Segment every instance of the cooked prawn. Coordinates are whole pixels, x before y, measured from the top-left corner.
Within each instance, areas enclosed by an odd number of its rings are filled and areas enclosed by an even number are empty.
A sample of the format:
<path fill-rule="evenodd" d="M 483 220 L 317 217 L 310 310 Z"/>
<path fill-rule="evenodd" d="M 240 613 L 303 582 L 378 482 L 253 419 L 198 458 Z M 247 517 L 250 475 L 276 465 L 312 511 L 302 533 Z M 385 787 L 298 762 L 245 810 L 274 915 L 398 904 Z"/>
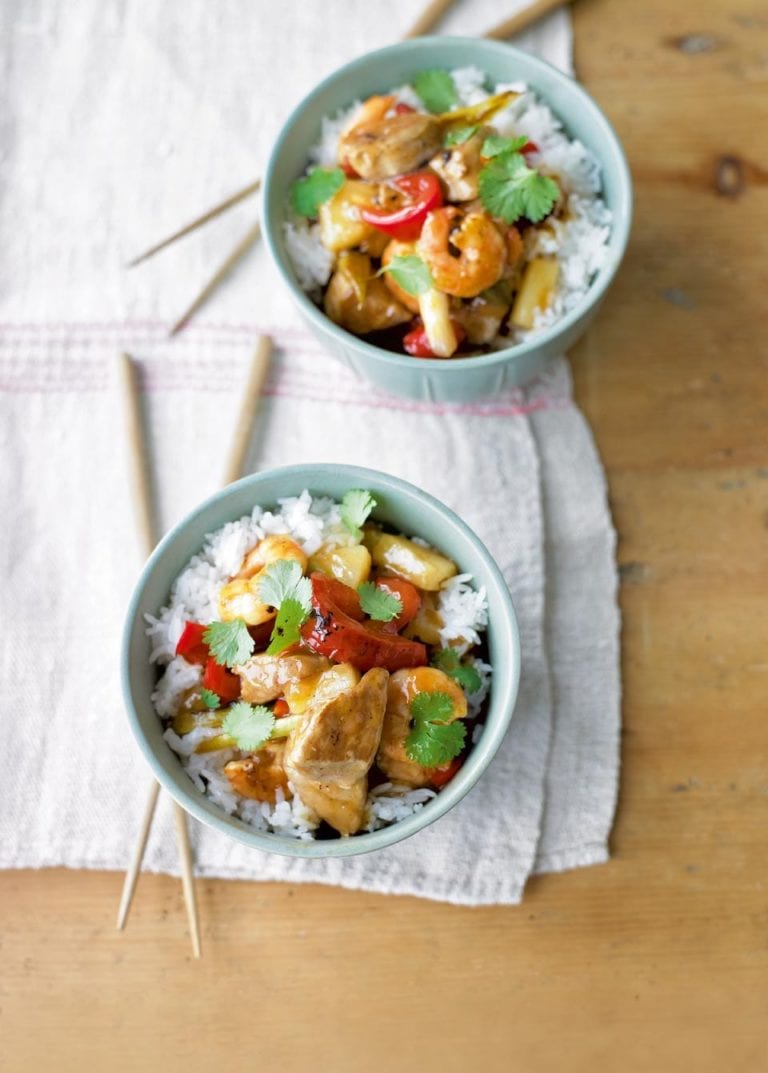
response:
<path fill-rule="evenodd" d="M 390 675 L 387 693 L 387 704 L 379 748 L 376 759 L 379 768 L 393 781 L 416 787 L 426 786 L 432 778 L 432 770 L 415 762 L 406 754 L 405 743 L 412 725 L 411 701 L 420 692 L 439 692 L 448 696 L 452 704 L 450 722 L 467 716 L 467 703 L 465 694 L 459 685 L 441 670 L 431 667 L 421 667 L 399 670 Z"/>
<path fill-rule="evenodd" d="M 450 206 L 432 211 L 427 217 L 419 241 L 419 251 L 430 268 L 436 287 L 453 296 L 464 298 L 474 297 L 498 281 L 503 274 L 507 259 L 507 247 L 504 239 L 491 218 L 485 212 L 473 211 L 465 214 L 458 207 Z"/>
<path fill-rule="evenodd" d="M 307 566 L 307 557 L 300 546 L 290 538 L 281 534 L 270 534 L 249 550 L 245 557 L 235 578 L 251 578 L 261 571 L 266 566 L 281 560 L 291 560 L 296 561 L 304 572 Z"/>

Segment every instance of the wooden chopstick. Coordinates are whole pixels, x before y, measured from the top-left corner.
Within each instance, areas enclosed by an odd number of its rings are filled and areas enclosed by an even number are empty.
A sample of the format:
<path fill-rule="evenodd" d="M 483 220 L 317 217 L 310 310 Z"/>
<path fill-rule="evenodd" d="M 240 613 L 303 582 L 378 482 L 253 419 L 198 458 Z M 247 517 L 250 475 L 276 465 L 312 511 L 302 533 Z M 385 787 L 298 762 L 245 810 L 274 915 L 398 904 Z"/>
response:
<path fill-rule="evenodd" d="M 253 424 L 262 397 L 263 387 L 270 367 L 272 343 L 269 336 L 259 336 L 252 358 L 248 381 L 242 399 L 240 412 L 229 454 L 224 477 L 224 485 L 228 484 L 243 476 L 244 465 L 253 430 Z"/>
<path fill-rule="evenodd" d="M 124 929 L 137 882 L 155 810 L 160 789 L 159 783 L 153 779 L 150 788 L 146 803 L 142 822 L 133 856 L 125 876 L 117 918 L 117 930 Z"/>
<path fill-rule="evenodd" d="M 262 390 L 270 365 L 272 345 L 269 336 L 259 336 L 253 353 L 247 385 L 243 397 L 225 473 L 225 484 L 241 476 L 262 394 Z M 184 810 L 174 801 L 174 816 L 181 863 L 182 881 L 194 955 L 198 959 L 201 954 L 199 925 L 186 817 Z M 156 807 L 160 785 L 153 779 L 148 796 L 134 854 L 125 877 L 117 919 L 118 930 L 124 928 L 132 901 Z M 147 452 L 134 449 L 131 454 L 138 517 L 144 538 L 154 533 L 151 490 L 145 458 Z M 141 448 L 146 441 L 139 402 L 135 368 L 129 356 L 124 353 L 121 357 L 121 370 L 126 396 L 130 441 Z"/>
<path fill-rule="evenodd" d="M 482 35 L 486 38 L 504 40 L 519 33 L 555 9 L 565 6 L 571 0 L 535 0 L 516 14 L 494 26 Z"/>
<path fill-rule="evenodd" d="M 174 324 L 168 333 L 170 337 L 176 335 L 188 322 L 197 310 L 202 306 L 241 259 L 256 242 L 260 234 L 260 225 L 257 221 L 248 231 L 227 256 L 185 311 Z"/>
<path fill-rule="evenodd" d="M 190 222 L 128 262 L 127 268 L 134 267 L 150 258 L 158 252 L 202 226 L 257 191 L 262 181 L 258 178 L 245 187 L 237 191 Z"/>
<path fill-rule="evenodd" d="M 431 0 L 431 1 L 407 32 L 403 36 L 403 40 L 409 39 L 420 36 L 431 30 L 434 26 L 453 5 L 456 0 Z"/>
<path fill-rule="evenodd" d="M 148 463 L 147 440 L 141 407 L 136 367 L 129 355 L 123 353 L 120 359 L 121 387 L 126 412 L 132 487 L 138 533 L 142 543 L 145 557 L 150 555 L 156 543 L 157 530 L 154 507 L 154 500 Z M 189 922 L 193 956 L 200 958 L 200 933 L 191 854 L 185 811 L 174 801 L 174 814 L 184 896 Z M 156 783 L 150 789 L 136 851 L 125 878 L 118 917 L 118 928 L 122 928 L 127 918 L 157 801 L 159 787 Z"/>

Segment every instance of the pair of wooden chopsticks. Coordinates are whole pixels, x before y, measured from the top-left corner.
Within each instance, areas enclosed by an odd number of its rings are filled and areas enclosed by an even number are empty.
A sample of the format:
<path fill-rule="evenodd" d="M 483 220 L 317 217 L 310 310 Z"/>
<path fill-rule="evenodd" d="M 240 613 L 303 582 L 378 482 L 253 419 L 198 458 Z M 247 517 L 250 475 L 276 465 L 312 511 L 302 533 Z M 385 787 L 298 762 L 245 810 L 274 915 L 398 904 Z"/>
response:
<path fill-rule="evenodd" d="M 148 556 L 155 546 L 157 533 L 153 504 L 147 446 L 135 365 L 131 357 L 124 353 L 120 358 L 121 388 L 126 413 L 137 529 L 141 538 L 144 552 Z M 252 359 L 248 383 L 244 394 L 224 476 L 225 485 L 241 476 L 271 357 L 271 340 L 265 335 L 258 340 Z M 193 953 L 196 958 L 201 956 L 200 933 L 192 861 L 186 814 L 180 805 L 174 801 L 174 817 L 181 869 L 182 884 L 189 923 Z M 117 918 L 117 929 L 124 928 L 135 890 L 161 787 L 153 780 L 147 800 L 134 854 L 125 878 Z"/>
<path fill-rule="evenodd" d="M 241 259 L 257 241 L 260 233 L 260 226 L 256 222 L 246 233 L 217 268 L 198 294 L 170 329 L 169 335 L 174 336 L 184 328 L 194 315 L 208 300 Z M 135 267 L 231 208 L 257 191 L 261 180 L 256 179 L 148 249 L 128 263 L 128 267 Z M 520 32 L 554 9 L 564 6 L 569 0 L 535 0 L 521 11 L 486 31 L 482 36 L 492 39 L 505 39 Z M 403 37 L 408 39 L 420 36 L 432 29 L 454 4 L 456 0 L 432 0 Z"/>

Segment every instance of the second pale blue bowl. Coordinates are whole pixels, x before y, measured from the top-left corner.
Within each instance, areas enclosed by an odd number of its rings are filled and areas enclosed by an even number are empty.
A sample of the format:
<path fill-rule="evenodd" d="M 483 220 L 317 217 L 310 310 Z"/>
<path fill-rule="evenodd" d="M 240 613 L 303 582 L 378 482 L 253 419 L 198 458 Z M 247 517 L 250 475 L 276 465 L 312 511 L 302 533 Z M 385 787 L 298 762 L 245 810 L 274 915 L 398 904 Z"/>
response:
<path fill-rule="evenodd" d="M 127 615 L 123 637 L 122 668 L 123 695 L 133 732 L 157 780 L 189 813 L 202 822 L 254 848 L 307 858 L 347 856 L 376 850 L 395 843 L 424 828 L 458 803 L 482 775 L 505 737 L 514 709 L 520 677 L 520 644 L 516 619 L 509 593 L 501 573 L 481 541 L 451 510 L 419 489 L 393 476 L 352 466 L 319 464 L 281 468 L 246 477 L 208 499 L 165 536 L 148 560 L 138 581 Z M 251 512 L 254 506 L 273 507 L 281 497 L 299 495 L 305 487 L 314 495 L 326 495 L 339 499 L 351 488 L 367 488 L 379 502 L 374 517 L 407 534 L 422 536 L 454 560 L 462 572 L 472 573 L 476 585 L 486 588 L 489 610 L 488 649 L 494 675 L 483 731 L 455 778 L 417 813 L 388 827 L 349 838 L 303 841 L 260 831 L 223 811 L 195 787 L 163 737 L 163 727 L 150 700 L 158 673 L 149 660 L 151 647 L 146 631 L 146 613 L 155 615 L 168 600 L 173 581 L 204 544 L 205 535 Z"/>
<path fill-rule="evenodd" d="M 632 186 L 626 160 L 615 132 L 592 98 L 574 81 L 550 65 L 504 43 L 480 39 L 449 37 L 426 37 L 396 44 L 362 56 L 325 79 L 289 116 L 273 149 L 264 178 L 262 219 L 265 239 L 280 273 L 298 306 L 302 317 L 327 351 L 363 378 L 392 393 L 419 400 L 460 402 L 492 397 L 508 387 L 523 384 L 545 369 L 551 359 L 562 354 L 580 337 L 596 313 L 625 253 L 632 215 Z M 614 217 L 608 257 L 582 302 L 553 326 L 534 339 L 491 354 L 469 358 L 422 361 L 376 347 L 335 325 L 298 286 L 285 246 L 284 233 L 290 185 L 306 170 L 308 149 L 319 140 L 322 118 L 337 113 L 357 100 L 410 81 L 418 71 L 436 67 L 452 69 L 473 64 L 485 72 L 493 84 L 525 80 L 562 121 L 567 132 L 584 143 L 601 163 L 603 196 Z"/>

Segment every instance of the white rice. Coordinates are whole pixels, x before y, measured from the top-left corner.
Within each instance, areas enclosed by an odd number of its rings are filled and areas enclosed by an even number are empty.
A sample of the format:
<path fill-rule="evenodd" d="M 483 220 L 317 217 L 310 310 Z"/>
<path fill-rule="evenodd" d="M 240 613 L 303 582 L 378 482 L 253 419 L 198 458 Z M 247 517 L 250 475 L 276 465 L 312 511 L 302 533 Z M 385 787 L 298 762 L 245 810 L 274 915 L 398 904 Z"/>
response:
<path fill-rule="evenodd" d="M 158 716 L 167 720 L 173 716 L 183 693 L 201 681 L 203 669 L 174 654 L 186 620 L 206 624 L 217 618 L 219 590 L 239 569 L 245 553 L 267 534 L 287 534 L 310 556 L 323 544 L 348 544 L 354 540 L 342 524 L 339 505 L 328 497 L 312 497 L 306 489 L 301 495 L 278 500 L 278 511 L 264 511 L 261 507 L 207 535 L 200 553 L 194 556 L 173 584 L 169 603 L 156 615 L 146 614 L 146 632 L 152 641 L 151 660 L 165 667 L 151 698 Z M 163 735 L 198 790 L 229 814 L 258 829 L 300 839 L 311 839 L 321 820 L 295 795 L 287 801 L 279 791 L 275 805 L 246 799 L 234 792 L 224 772 L 225 764 L 241 755 L 236 748 L 195 753 L 197 746 L 221 733 L 216 727 L 199 727 L 180 737 L 169 727 Z M 449 580 L 438 595 L 438 610 L 445 624 L 440 636 L 444 645 L 452 642 L 462 655 L 478 641 L 489 619 L 485 589 L 473 590 L 470 575 L 464 573 Z M 371 831 L 404 818 L 422 808 L 435 794 L 432 790 L 397 786 L 387 783 L 374 788 L 368 796 L 366 830 Z M 468 696 L 469 718 L 478 716 L 490 687 L 491 665 L 474 658 L 473 664 L 483 681 L 480 691 Z M 414 537 L 422 546 L 430 546 L 422 538 Z"/>
<path fill-rule="evenodd" d="M 515 329 L 510 335 L 498 338 L 493 345 L 503 348 L 539 334 L 579 304 L 607 259 L 612 215 L 600 196 L 601 180 L 599 163 L 591 151 L 578 140 L 570 138 L 553 112 L 524 82 L 498 84 L 490 93 L 514 90 L 522 95 L 493 118 L 492 125 L 502 136 L 525 136 L 539 147 L 539 153 L 530 156 L 532 165 L 556 179 L 568 197 L 568 220 L 550 220 L 548 230 L 530 229 L 527 250 L 529 256 L 556 254 L 560 267 L 557 290 L 547 309 L 537 316 L 535 326 L 529 330 Z M 284 224 L 288 251 L 301 288 L 315 297 L 330 278 L 334 259 L 321 242 L 318 226 L 297 218 Z M 361 105 L 357 102 L 335 116 L 323 119 L 321 138 L 308 152 L 310 163 L 328 167 L 336 166 L 338 161 L 338 138 Z M 472 66 L 451 71 L 458 98 L 455 108 L 478 103 L 489 96 L 484 72 Z M 423 111 L 423 105 L 410 85 L 391 90 L 398 101 Z"/>
<path fill-rule="evenodd" d="M 376 787 L 370 792 L 367 803 L 368 819 L 365 829 L 370 832 L 382 826 L 399 821 L 421 810 L 424 804 L 436 796 L 436 791 L 426 788 L 414 789 L 410 787 L 387 782 Z"/>

